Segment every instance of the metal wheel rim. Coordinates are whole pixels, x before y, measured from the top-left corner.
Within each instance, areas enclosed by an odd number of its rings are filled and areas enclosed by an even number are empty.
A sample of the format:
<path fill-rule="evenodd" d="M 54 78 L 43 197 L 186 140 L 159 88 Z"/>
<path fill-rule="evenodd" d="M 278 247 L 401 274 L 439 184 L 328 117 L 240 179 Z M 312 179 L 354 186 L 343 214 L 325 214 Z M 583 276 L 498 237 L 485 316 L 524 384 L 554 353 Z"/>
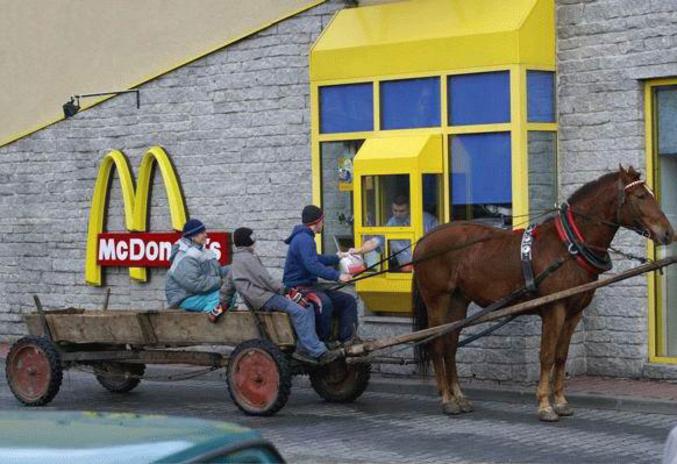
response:
<path fill-rule="evenodd" d="M 253 410 L 264 410 L 275 403 L 280 389 L 280 380 L 279 369 L 273 357 L 264 350 L 253 348 L 240 353 L 237 358 L 232 360 L 232 383 L 234 387 L 234 393 L 240 403 Z"/>
<path fill-rule="evenodd" d="M 34 401 L 42 397 L 48 391 L 51 378 L 51 369 L 49 360 L 45 352 L 35 345 L 28 345 L 18 348 L 8 361 L 9 371 L 9 380 L 13 388 L 14 392 L 29 402 Z"/>

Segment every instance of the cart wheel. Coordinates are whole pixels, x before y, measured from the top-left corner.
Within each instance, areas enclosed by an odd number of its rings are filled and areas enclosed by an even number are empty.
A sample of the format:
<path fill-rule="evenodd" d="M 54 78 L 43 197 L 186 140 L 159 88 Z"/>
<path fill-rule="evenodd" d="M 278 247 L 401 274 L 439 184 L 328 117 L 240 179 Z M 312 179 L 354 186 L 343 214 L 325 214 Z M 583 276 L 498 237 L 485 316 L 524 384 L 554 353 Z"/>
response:
<path fill-rule="evenodd" d="M 129 392 L 138 386 L 145 371 L 145 364 L 140 364 L 108 362 L 95 367 L 96 379 L 104 388 L 113 393 L 125 393 Z"/>
<path fill-rule="evenodd" d="M 230 395 L 237 406 L 245 413 L 251 415 L 266 416 L 273 415 L 285 405 L 290 395 L 292 375 L 288 360 L 278 347 L 266 340 L 260 339 L 254 339 L 243 342 L 236 346 L 230 357 L 227 370 L 227 382 Z"/>
<path fill-rule="evenodd" d="M 326 366 L 312 370 L 309 374 L 311 385 L 317 394 L 328 402 L 346 403 L 353 402 L 363 394 L 367 387 L 370 379 L 370 364 L 347 364 L 344 359 L 339 359 Z"/>
<path fill-rule="evenodd" d="M 55 397 L 59 390 L 62 382 L 63 372 L 59 353 L 52 343 L 43 337 L 28 336 L 22 338 L 13 344 L 7 356 L 5 369 L 9 387 L 14 395 L 19 401 L 28 406 L 41 406 L 47 404 Z"/>

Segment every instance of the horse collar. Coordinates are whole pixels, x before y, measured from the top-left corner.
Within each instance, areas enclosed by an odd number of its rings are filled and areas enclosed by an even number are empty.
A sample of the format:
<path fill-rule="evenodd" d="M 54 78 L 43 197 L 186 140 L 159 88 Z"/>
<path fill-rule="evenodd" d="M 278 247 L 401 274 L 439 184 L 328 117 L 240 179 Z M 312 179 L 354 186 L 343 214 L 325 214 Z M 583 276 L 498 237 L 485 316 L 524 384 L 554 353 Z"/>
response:
<path fill-rule="evenodd" d="M 611 269 L 612 265 L 610 257 L 608 253 L 604 252 L 601 256 L 586 246 L 584 238 L 574 219 L 573 213 L 567 202 L 561 206 L 559 213 L 555 219 L 555 224 L 558 236 L 574 259 L 579 266 L 592 275 L 600 274 Z"/>

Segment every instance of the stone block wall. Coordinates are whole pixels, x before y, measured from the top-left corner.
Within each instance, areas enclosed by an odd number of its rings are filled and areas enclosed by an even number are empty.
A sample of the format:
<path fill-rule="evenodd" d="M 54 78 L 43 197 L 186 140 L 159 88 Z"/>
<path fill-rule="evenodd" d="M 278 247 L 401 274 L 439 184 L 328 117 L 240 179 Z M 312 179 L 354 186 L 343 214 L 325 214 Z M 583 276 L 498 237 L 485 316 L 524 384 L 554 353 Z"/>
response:
<path fill-rule="evenodd" d="M 557 0 L 557 38 L 559 145 L 561 199 L 565 198 L 581 185 L 623 165 L 631 164 L 646 172 L 644 121 L 643 79 L 677 76 L 677 0 L 648 1 L 622 0 Z M 674 368 L 649 366 L 647 348 L 647 293 L 646 278 L 640 277 L 598 291 L 592 305 L 586 310 L 583 325 L 587 373 L 595 375 L 629 376 L 677 376 Z M 628 231 L 621 231 L 613 245 L 635 254 L 644 255 L 646 250 L 645 240 Z M 625 269 L 636 263 L 616 258 L 614 265 L 615 272 Z"/>
<path fill-rule="evenodd" d="M 105 286 L 98 288 L 84 284 L 85 244 L 90 201 L 100 160 L 110 149 L 120 149 L 127 155 L 135 175 L 142 155 L 152 145 L 161 145 L 171 157 L 180 178 L 190 216 L 202 219 L 212 229 L 232 230 L 242 224 L 254 228 L 259 238 L 258 250 L 265 264 L 279 277 L 286 249 L 281 241 L 300 219 L 300 209 L 311 200 L 311 186 L 308 57 L 310 48 L 335 11 L 346 6 L 342 1 L 327 2 L 140 86 L 141 108 L 136 110 L 133 95 L 121 95 L 0 149 L 0 325 L 0 340 L 11 340 L 26 333 L 21 314 L 33 310 L 32 294 L 38 294 L 47 308 L 74 306 L 91 309 L 102 306 L 106 287 L 111 289 L 110 308 L 160 309 L 164 307 L 164 270 L 151 270 L 149 284 L 131 282 L 126 269 L 104 269 Z M 167 199 L 158 172 L 152 188 L 150 230 L 171 230 Z M 111 186 L 107 230 L 124 230 L 123 208 L 116 174 Z"/>

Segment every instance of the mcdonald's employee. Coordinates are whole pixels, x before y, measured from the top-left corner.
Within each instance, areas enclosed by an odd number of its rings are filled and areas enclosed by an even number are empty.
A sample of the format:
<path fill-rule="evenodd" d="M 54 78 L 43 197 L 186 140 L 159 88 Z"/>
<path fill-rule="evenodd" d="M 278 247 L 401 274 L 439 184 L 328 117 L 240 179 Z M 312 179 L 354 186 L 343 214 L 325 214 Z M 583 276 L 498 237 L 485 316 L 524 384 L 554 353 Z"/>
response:
<path fill-rule="evenodd" d="M 209 313 L 209 319 L 214 323 L 223 312 L 223 308 L 220 302 L 220 290 L 223 280 L 229 272 L 229 266 L 220 266 L 216 254 L 205 247 L 208 236 L 205 225 L 197 219 L 191 219 L 183 226 L 182 237 L 173 245 L 170 257 L 171 266 L 167 276 L 165 291 L 168 304 L 173 308 L 177 307 L 188 311 Z"/>
<path fill-rule="evenodd" d="M 322 210 L 314 205 L 307 205 L 302 212 L 302 224 L 296 225 L 291 234 L 285 241 L 289 246 L 284 269 L 283 281 L 285 286 L 289 288 L 297 287 L 302 292 L 315 294 L 321 301 L 321 306 L 316 317 L 318 335 L 321 340 L 328 341 L 331 334 L 332 319 L 334 314 L 338 315 L 339 327 L 339 342 L 346 342 L 352 338 L 358 324 L 357 307 L 356 301 L 353 296 L 341 291 L 325 289 L 318 287 L 318 278 L 344 283 L 350 282 L 352 276 L 348 274 L 343 274 L 332 267 L 339 263 L 339 258 L 346 254 L 340 252 L 335 255 L 318 255 L 314 236 L 322 231 L 324 223 L 324 216 Z"/>

